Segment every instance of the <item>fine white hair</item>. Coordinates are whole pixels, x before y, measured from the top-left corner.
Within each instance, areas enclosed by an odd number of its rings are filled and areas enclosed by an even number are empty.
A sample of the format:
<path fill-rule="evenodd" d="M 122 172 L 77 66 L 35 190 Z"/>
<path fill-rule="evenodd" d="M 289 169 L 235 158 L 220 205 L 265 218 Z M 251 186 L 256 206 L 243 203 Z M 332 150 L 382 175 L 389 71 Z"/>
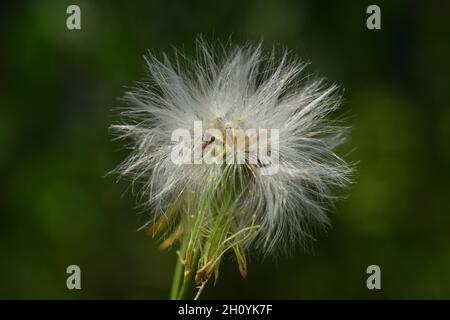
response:
<path fill-rule="evenodd" d="M 333 201 L 335 190 L 349 185 L 352 169 L 335 151 L 345 140 L 347 128 L 331 118 L 341 103 L 341 91 L 337 85 L 329 84 L 324 79 L 304 73 L 307 64 L 285 51 L 265 54 L 261 44 L 229 45 L 215 49 L 199 39 L 195 58 L 190 59 L 176 50 L 173 60 L 164 55 L 160 60 L 152 55 L 145 56 L 149 77 L 125 93 L 126 108 L 122 110 L 120 123 L 110 126 L 120 138 L 126 138 L 130 141 L 131 153 L 117 169 L 118 174 L 140 184 L 140 195 L 149 208 L 153 222 L 166 213 L 185 191 L 199 193 L 214 187 L 223 171 L 223 167 L 212 165 L 176 165 L 171 160 L 171 133 L 179 128 L 192 129 L 195 120 L 210 123 L 219 118 L 225 122 L 239 120 L 253 128 L 274 128 L 279 130 L 279 168 L 277 173 L 272 175 L 261 175 L 258 167 L 252 174 L 251 182 L 245 185 L 232 212 L 238 230 L 249 226 L 254 218 L 260 227 L 244 245 L 260 249 L 265 254 L 272 252 L 275 248 L 287 248 L 290 244 L 310 238 L 311 226 L 327 226 L 329 221 L 325 212 Z M 240 177 L 245 168 L 230 164 L 228 169 Z M 178 215 L 186 214 L 186 210 L 179 210 Z"/>

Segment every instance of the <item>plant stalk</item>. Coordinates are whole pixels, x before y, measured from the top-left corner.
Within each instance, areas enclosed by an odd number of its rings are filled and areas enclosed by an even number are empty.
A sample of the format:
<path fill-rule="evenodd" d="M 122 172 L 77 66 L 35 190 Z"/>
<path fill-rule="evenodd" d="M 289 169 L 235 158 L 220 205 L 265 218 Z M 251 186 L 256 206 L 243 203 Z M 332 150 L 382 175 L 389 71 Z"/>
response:
<path fill-rule="evenodd" d="M 184 267 L 183 260 L 185 257 L 186 250 L 189 239 L 187 237 L 183 237 L 183 239 L 181 243 L 180 248 L 177 252 L 177 259 L 173 277 L 172 285 L 170 295 L 170 300 L 177 300 L 180 288 L 184 278 Z"/>
<path fill-rule="evenodd" d="M 185 297 L 189 288 L 192 286 L 193 281 L 191 281 L 195 278 L 194 275 L 196 274 L 197 270 L 197 266 L 199 258 L 199 254 L 197 250 L 194 250 L 193 260 L 192 261 L 191 268 L 192 268 L 187 276 L 183 277 L 183 282 L 178 295 L 177 300 L 183 300 Z"/>

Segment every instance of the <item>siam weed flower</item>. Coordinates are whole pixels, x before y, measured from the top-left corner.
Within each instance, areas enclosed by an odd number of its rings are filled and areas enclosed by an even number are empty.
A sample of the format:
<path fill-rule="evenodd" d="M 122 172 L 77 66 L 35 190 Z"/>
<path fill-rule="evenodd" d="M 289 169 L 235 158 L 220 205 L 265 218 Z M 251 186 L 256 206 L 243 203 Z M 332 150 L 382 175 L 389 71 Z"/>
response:
<path fill-rule="evenodd" d="M 200 39 L 197 43 L 197 56 L 190 60 L 177 51 L 172 62 L 165 54 L 161 61 L 150 55 L 146 58 L 149 74 L 148 79 L 124 94 L 127 106 L 121 113 L 121 123 L 110 126 L 115 133 L 131 142 L 129 157 L 115 170 L 120 176 L 127 177 L 140 186 L 140 196 L 150 213 L 149 232 L 162 238 L 161 248 L 167 248 L 180 241 L 179 257 L 170 298 L 182 298 L 192 278 L 201 293 L 207 281 L 218 278 L 221 259 L 228 251 L 234 254 L 241 274 L 245 277 L 247 270 L 246 254 L 250 248 L 266 255 L 310 238 L 311 226 L 326 226 L 329 222 L 324 210 L 332 203 L 334 189 L 348 186 L 352 168 L 333 151 L 344 142 L 346 129 L 328 117 L 340 106 L 340 95 L 337 85 L 327 85 L 325 80 L 304 75 L 305 64 L 284 52 L 279 55 L 262 53 L 261 45 L 231 46 L 215 50 Z"/>

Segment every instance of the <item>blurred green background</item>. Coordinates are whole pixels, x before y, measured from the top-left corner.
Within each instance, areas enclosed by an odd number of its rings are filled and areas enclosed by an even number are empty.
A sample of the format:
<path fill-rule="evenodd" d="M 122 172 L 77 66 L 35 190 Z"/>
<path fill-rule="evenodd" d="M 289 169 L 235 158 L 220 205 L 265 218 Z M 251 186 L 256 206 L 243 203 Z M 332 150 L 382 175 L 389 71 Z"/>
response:
<path fill-rule="evenodd" d="M 231 0 L 215 3 L 211 1 L 52 1 L 2 2 L 0 13 L 0 42 L 0 298 L 55 298 L 68 299 L 123 298 L 164 299 L 168 297 L 175 257 L 175 250 L 160 252 L 154 239 L 136 229 L 147 220 L 139 211 L 127 183 L 105 175 L 128 154 L 119 141 L 112 142 L 107 127 L 118 118 L 110 109 L 121 104 L 116 100 L 127 86 L 144 75 L 143 55 L 149 49 L 154 52 L 171 51 L 173 45 L 191 52 L 197 33 L 203 33 L 206 38 L 225 41 L 231 36 L 235 43 L 263 39 L 268 49 L 276 41 L 312 63 L 309 71 L 324 75 L 346 88 L 343 109 L 353 127 L 351 144 L 345 152 L 349 161 L 359 161 L 357 181 L 347 199 L 338 203 L 332 214 L 333 228 L 318 237 L 318 241 L 306 252 L 299 248 L 290 255 L 262 261 L 257 255 L 251 257 L 248 279 L 241 279 L 235 263 L 227 258 L 216 288 L 205 290 L 204 298 L 274 298 L 279 299 L 338 298 L 450 298 L 450 95 L 450 4 L 444 1 L 376 1 L 382 12 L 382 30 L 370 31 L 366 27 L 368 1 L 303 1 Z M 82 10 L 82 31 L 66 30 L 66 6 L 77 3 Z M 380 265 L 382 273 L 382 290 L 369 291 L 366 287 L 366 267 L 372 264 Z M 66 266 L 78 264 L 82 271 L 82 291 L 66 289 Z"/>

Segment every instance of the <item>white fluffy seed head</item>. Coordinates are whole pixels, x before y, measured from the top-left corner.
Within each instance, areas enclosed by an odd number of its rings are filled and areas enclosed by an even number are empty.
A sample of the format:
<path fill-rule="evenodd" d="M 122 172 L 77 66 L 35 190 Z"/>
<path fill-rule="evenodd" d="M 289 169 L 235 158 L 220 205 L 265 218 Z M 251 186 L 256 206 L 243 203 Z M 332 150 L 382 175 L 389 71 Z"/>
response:
<path fill-rule="evenodd" d="M 328 224 L 328 219 L 324 211 L 332 203 L 334 189 L 348 186 L 352 168 L 333 151 L 345 141 L 346 128 L 329 118 L 339 106 L 341 98 L 337 85 L 329 85 L 322 79 L 306 75 L 304 71 L 306 64 L 291 56 L 287 52 L 264 54 L 261 45 L 231 46 L 222 49 L 212 48 L 200 39 L 197 44 L 197 57 L 189 59 L 177 51 L 172 62 L 166 55 L 161 61 L 151 55 L 147 56 L 148 78 L 126 93 L 124 99 L 127 103 L 127 108 L 121 112 L 122 121 L 111 128 L 121 137 L 132 139 L 130 156 L 116 169 L 119 174 L 141 184 L 140 194 L 150 207 L 152 221 L 165 214 L 183 193 L 190 192 L 198 193 L 213 187 L 224 167 L 205 164 L 193 164 L 177 165 L 171 161 L 172 142 L 171 133 L 178 128 L 192 129 L 195 120 L 209 125 L 220 120 L 223 124 L 244 123 L 250 128 L 279 129 L 279 169 L 275 175 L 261 175 L 259 167 L 252 171 L 251 182 L 246 184 L 232 213 L 238 230 L 247 227 L 255 216 L 260 227 L 254 237 L 250 238 L 244 245 L 259 248 L 265 254 L 280 246 L 286 248 L 291 244 L 309 238 L 311 226 L 324 226 Z M 230 165 L 237 176 L 244 175 L 244 166 Z M 179 210 L 179 215 L 185 214 L 186 210 Z"/>

